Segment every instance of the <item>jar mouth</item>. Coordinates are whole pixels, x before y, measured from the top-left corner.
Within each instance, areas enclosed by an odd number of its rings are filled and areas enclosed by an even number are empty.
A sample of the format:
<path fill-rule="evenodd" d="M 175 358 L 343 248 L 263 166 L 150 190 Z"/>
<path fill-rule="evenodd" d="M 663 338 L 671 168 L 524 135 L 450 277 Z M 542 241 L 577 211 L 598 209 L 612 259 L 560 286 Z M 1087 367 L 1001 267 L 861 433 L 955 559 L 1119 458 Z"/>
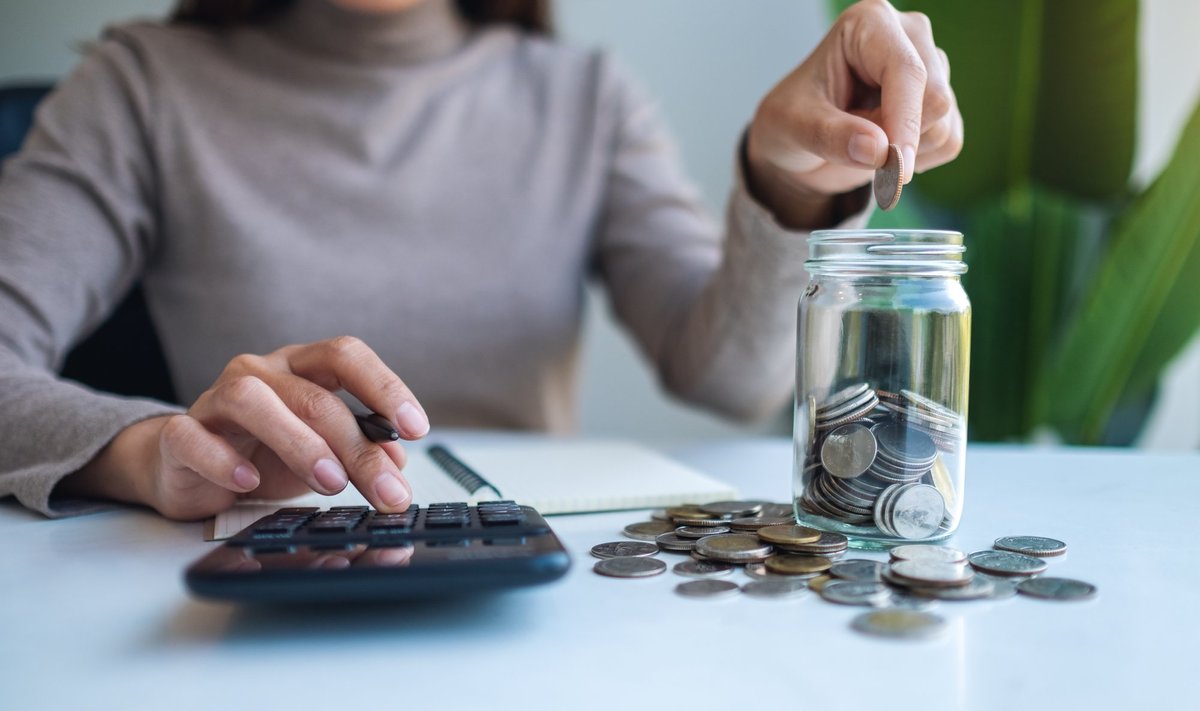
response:
<path fill-rule="evenodd" d="M 911 276 L 954 277 L 965 273 L 963 236 L 960 232 L 944 230 L 898 230 L 864 229 L 860 230 L 820 230 L 812 232 L 808 239 L 810 255 L 804 266 L 810 273 L 849 276 Z"/>

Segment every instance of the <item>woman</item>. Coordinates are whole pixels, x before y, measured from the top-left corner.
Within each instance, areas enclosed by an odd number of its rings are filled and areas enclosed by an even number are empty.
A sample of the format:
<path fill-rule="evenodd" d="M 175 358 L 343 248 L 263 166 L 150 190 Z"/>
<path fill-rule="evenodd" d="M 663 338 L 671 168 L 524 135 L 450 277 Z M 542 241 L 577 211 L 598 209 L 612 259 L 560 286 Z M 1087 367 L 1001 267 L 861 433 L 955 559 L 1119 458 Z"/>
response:
<path fill-rule="evenodd" d="M 865 0 L 844 13 L 814 52 L 763 99 L 737 152 L 738 176 L 723 234 L 700 211 L 651 102 L 608 58 L 547 40 L 540 0 L 193 0 L 182 3 L 172 22 L 133 24 L 111 29 L 39 111 L 33 133 L 0 180 L 0 492 L 51 516 L 79 510 L 95 499 L 143 503 L 172 518 L 193 519 L 223 510 L 243 494 L 278 496 L 356 486 L 379 510 L 403 510 L 411 499 L 401 446 L 365 440 L 338 392 L 341 388 L 394 421 L 405 440 L 423 437 L 430 424 L 564 430 L 572 424 L 582 288 L 592 274 L 605 283 L 614 309 L 676 396 L 745 419 L 780 407 L 791 391 L 793 306 L 803 285 L 804 229 L 862 224 L 867 183 L 894 142 L 917 172 L 951 161 L 962 146 L 962 124 L 948 81 L 949 67 L 923 15 L 898 13 L 883 0 Z M 98 324 L 136 278 L 140 277 L 185 409 L 93 392 L 51 375 L 71 344 Z"/>

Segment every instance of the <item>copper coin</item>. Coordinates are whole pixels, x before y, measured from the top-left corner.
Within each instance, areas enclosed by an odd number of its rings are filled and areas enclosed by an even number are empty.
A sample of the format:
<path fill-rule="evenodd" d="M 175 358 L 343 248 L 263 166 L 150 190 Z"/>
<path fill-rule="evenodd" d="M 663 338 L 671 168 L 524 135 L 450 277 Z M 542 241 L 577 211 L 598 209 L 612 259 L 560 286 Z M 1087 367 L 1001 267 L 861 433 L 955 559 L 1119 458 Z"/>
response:
<path fill-rule="evenodd" d="M 874 196 L 879 207 L 886 211 L 894 208 L 899 201 L 901 194 L 905 172 L 903 162 L 903 156 L 897 144 L 889 144 L 888 157 L 883 167 L 876 170 L 874 175 L 873 186 Z"/>

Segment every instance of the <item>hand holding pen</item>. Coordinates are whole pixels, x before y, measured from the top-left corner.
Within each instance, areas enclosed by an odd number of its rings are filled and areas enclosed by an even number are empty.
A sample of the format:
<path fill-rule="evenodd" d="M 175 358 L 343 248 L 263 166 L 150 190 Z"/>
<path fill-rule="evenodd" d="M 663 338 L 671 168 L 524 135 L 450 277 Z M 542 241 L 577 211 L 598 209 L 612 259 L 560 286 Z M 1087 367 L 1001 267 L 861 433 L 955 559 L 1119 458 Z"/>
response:
<path fill-rule="evenodd" d="M 149 505 L 171 518 L 194 519 L 208 517 L 231 506 L 240 495 L 280 499 L 312 491 L 334 495 L 351 483 L 380 511 L 403 511 L 412 499 L 411 489 L 401 472 L 407 458 L 399 440 L 417 440 L 429 431 L 428 419 L 412 392 L 367 345 L 357 338 L 341 337 L 304 345 L 287 346 L 264 356 L 242 355 L 232 359 L 213 385 L 199 396 L 185 414 L 153 418 L 126 427 L 93 461 L 61 483 L 57 493 L 131 501 Z M 357 417 L 334 392 L 343 388 L 374 412 Z"/>

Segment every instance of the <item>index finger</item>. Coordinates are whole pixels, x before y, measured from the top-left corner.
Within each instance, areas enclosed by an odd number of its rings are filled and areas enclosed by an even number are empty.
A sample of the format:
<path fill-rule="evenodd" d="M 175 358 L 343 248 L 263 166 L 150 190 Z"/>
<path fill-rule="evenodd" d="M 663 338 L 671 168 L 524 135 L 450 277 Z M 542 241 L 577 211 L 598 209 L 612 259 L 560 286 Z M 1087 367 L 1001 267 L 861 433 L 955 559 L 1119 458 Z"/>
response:
<path fill-rule="evenodd" d="M 398 431 L 407 439 L 418 439 L 428 433 L 430 427 L 427 415 L 415 396 L 402 379 L 387 366 L 372 349 L 358 338 L 343 336 L 302 346 L 283 349 L 282 353 L 293 373 L 331 390 L 343 388 L 369 408 L 395 423 Z"/>
<path fill-rule="evenodd" d="M 886 3 L 864 3 L 867 7 L 859 12 L 863 14 L 855 24 L 854 34 L 846 49 L 846 58 L 851 67 L 863 81 L 879 86 L 881 97 L 881 125 L 890 142 L 900 147 L 904 160 L 905 183 L 911 179 L 921 132 L 922 114 L 928 71 L 919 53 L 902 26 L 899 14 Z"/>

